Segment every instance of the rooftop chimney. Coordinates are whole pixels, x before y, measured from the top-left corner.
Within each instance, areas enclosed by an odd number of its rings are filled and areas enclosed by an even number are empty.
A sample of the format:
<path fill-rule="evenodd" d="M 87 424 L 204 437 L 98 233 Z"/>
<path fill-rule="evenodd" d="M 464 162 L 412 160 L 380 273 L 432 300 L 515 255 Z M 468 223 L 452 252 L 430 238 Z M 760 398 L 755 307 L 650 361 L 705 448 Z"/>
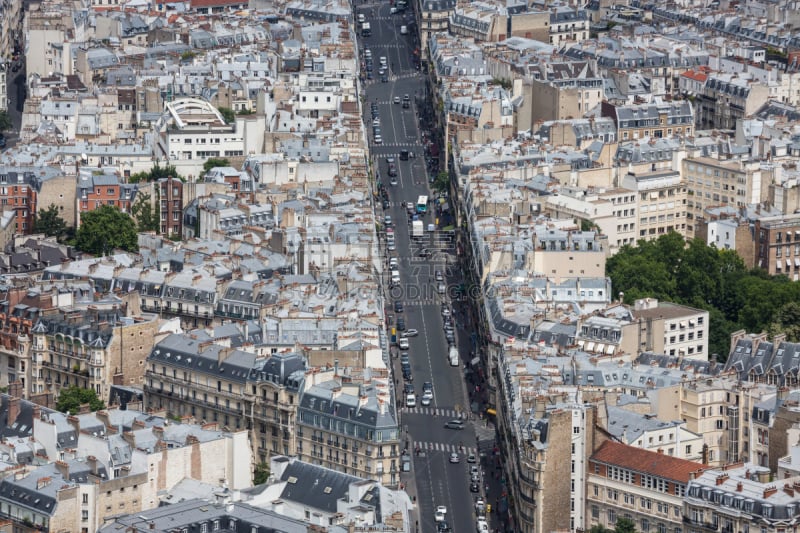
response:
<path fill-rule="evenodd" d="M 15 422 L 19 414 L 20 410 L 20 399 L 15 397 L 9 398 L 8 407 L 8 413 L 7 426 L 12 426 Z"/>

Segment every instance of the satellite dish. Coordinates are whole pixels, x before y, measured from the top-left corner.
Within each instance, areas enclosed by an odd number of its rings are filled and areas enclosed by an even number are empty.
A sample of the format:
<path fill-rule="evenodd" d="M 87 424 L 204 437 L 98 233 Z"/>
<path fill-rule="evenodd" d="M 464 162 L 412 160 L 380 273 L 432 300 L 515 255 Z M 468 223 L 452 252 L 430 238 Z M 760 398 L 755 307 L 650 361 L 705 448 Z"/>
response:
<path fill-rule="evenodd" d="M 81 155 L 81 159 L 84 160 L 88 160 L 88 158 L 87 154 L 83 153 Z"/>

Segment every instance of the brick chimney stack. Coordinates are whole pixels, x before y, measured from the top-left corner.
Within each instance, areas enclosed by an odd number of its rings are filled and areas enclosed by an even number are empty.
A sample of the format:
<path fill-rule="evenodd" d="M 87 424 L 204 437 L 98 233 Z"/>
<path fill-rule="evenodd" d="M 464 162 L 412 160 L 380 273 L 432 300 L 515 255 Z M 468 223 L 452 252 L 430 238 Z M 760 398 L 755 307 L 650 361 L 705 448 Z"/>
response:
<path fill-rule="evenodd" d="M 7 426 L 11 426 L 15 423 L 18 416 L 20 412 L 20 398 L 13 397 L 8 400 L 8 411 Z"/>
<path fill-rule="evenodd" d="M 8 394 L 13 398 L 17 398 L 21 399 L 23 396 L 23 384 L 19 381 L 15 381 L 8 384 Z"/>

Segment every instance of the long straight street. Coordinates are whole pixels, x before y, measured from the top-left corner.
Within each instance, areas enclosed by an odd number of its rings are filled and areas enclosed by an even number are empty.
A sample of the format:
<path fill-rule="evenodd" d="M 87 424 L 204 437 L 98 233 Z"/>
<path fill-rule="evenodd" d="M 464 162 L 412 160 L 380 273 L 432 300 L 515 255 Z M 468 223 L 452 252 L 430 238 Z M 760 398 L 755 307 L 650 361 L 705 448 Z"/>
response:
<path fill-rule="evenodd" d="M 391 258 L 397 258 L 400 281 L 389 288 L 386 313 L 390 324 L 419 332 L 417 336 L 408 338 L 408 349 L 392 345 L 397 400 L 401 406 L 402 431 L 412 463 L 411 474 L 404 474 L 407 487 L 418 503 L 418 531 L 431 532 L 439 530 L 435 515 L 437 507 L 446 506 L 445 521 L 454 532 L 474 531 L 476 527 L 475 499 L 482 494 L 486 483 L 480 458 L 487 442 L 490 456 L 495 430 L 473 413 L 464 378 L 471 359 L 473 338 L 467 330 L 466 313 L 452 303 L 463 281 L 463 274 L 458 267 L 452 229 L 443 230 L 429 187 L 429 172 L 437 172 L 434 161 L 428 162 L 420 119 L 429 109 L 420 109 L 420 105 L 429 105 L 423 71 L 417 70 L 412 10 L 390 13 L 393 8 L 388 2 L 356 5 L 359 34 L 364 22 L 370 23 L 371 35 L 359 37 L 363 79 L 366 90 L 364 109 L 374 172 L 387 193 L 377 200 L 379 221 L 384 222 L 384 215 L 390 216 L 395 250 L 387 250 L 387 234 L 383 233 L 381 242 L 387 267 Z M 412 221 L 418 197 L 428 195 L 427 213 L 417 215 L 425 230 L 422 239 L 411 239 Z M 454 367 L 450 364 L 448 343 L 443 327 L 445 314 L 451 314 L 459 355 Z M 432 384 L 433 397 L 429 405 L 421 405 L 423 383 Z M 400 362 L 403 353 L 408 353 L 411 379 L 401 371 Z M 414 385 L 415 406 L 409 408 L 404 388 Z M 462 429 L 446 428 L 447 422 L 461 419 L 465 422 Z M 399 340 L 403 331 L 398 327 L 395 340 Z M 471 475 L 469 470 L 476 467 L 480 473 Z"/>

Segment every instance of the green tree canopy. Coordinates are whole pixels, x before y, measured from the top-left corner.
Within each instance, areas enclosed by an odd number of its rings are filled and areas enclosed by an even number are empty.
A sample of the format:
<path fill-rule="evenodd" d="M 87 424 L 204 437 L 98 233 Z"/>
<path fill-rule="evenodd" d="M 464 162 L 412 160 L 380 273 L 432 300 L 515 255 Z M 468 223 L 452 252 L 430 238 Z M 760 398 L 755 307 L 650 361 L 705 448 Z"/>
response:
<path fill-rule="evenodd" d="M 678 233 L 670 233 L 652 241 L 640 241 L 637 246 L 625 246 L 606 262 L 606 271 L 612 282 L 613 290 L 617 293 L 623 292 L 625 303 L 631 303 L 640 298 L 651 297 L 708 310 L 710 319 L 709 346 L 710 353 L 717 353 L 722 361 L 727 358 L 730 345 L 730 333 L 738 329 L 745 329 L 751 332 L 769 331 L 800 335 L 800 325 L 794 334 L 795 315 L 792 307 L 785 307 L 785 313 L 780 312 L 787 304 L 800 300 L 800 285 L 783 276 L 770 276 L 763 270 L 748 270 L 735 251 L 718 249 L 698 239 L 686 243 Z"/>
<path fill-rule="evenodd" d="M 117 249 L 129 251 L 138 251 L 138 244 L 136 226 L 134 221 L 129 215 L 110 205 L 104 205 L 94 210 L 82 214 L 80 227 L 77 231 L 75 241 L 75 248 L 94 255 L 106 255 Z"/>
<path fill-rule="evenodd" d="M 134 203 L 131 207 L 131 214 L 136 222 L 136 228 L 138 232 L 147 232 L 152 231 L 158 233 L 160 229 L 160 224 L 157 206 L 152 201 L 152 196 L 148 193 L 139 193 Z"/>
<path fill-rule="evenodd" d="M 105 409 L 105 405 L 103 401 L 99 399 L 95 391 L 90 389 L 72 386 L 61 390 L 56 405 L 56 410 L 69 414 L 78 414 L 81 405 L 88 404 L 91 411 L 95 411 Z"/>
<path fill-rule="evenodd" d="M 156 163 L 148 172 L 140 172 L 132 175 L 128 178 L 129 183 L 151 182 L 166 178 L 173 177 L 185 182 L 187 180 L 178 173 L 176 167 L 172 165 L 167 165 L 163 167 Z"/>
<path fill-rule="evenodd" d="M 269 480 L 270 472 L 269 463 L 260 463 L 255 466 L 254 472 L 253 483 L 255 485 L 260 485 L 265 483 Z"/>
<path fill-rule="evenodd" d="M 13 129 L 13 124 L 11 120 L 10 116 L 7 111 L 0 111 L 0 132 L 4 132 Z"/>
<path fill-rule="evenodd" d="M 61 218 L 59 209 L 55 204 L 51 204 L 46 208 L 40 209 L 36 215 L 34 225 L 34 232 L 38 233 L 42 233 L 48 236 L 54 236 L 58 238 L 62 237 L 67 232 L 67 225 L 63 218 Z"/>
<path fill-rule="evenodd" d="M 218 110 L 227 124 L 233 124 L 235 121 L 235 114 L 233 110 L 229 108 L 225 107 L 217 107 Z"/>
<path fill-rule="evenodd" d="M 230 166 L 230 161 L 226 158 L 208 158 L 203 167 L 203 172 L 205 173 L 212 169 L 216 167 L 223 167 Z"/>
<path fill-rule="evenodd" d="M 439 192 L 445 192 L 449 191 L 450 185 L 450 178 L 448 172 L 444 171 L 440 171 L 435 177 L 431 187 L 434 191 Z"/>
<path fill-rule="evenodd" d="M 619 517 L 615 525 L 614 532 L 617 533 L 636 533 L 635 526 L 633 520 L 623 517 Z"/>

